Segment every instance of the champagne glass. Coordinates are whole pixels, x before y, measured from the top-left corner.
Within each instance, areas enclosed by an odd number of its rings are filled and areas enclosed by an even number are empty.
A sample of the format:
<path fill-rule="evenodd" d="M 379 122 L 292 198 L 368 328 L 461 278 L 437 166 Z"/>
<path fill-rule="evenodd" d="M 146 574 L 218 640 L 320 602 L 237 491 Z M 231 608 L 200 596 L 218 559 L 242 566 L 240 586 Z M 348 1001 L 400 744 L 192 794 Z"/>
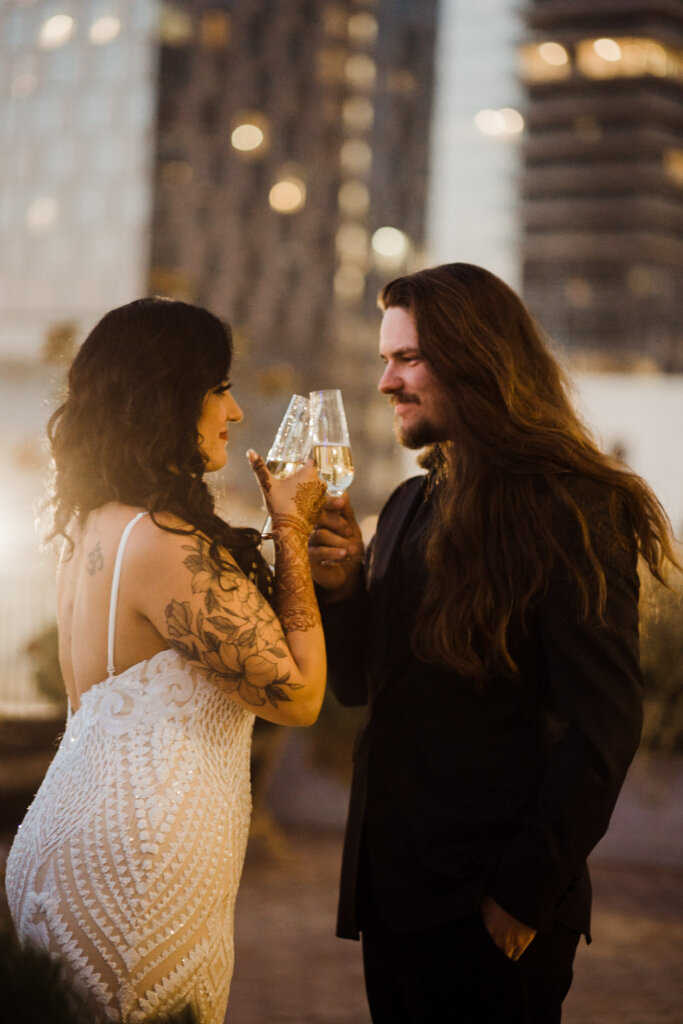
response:
<path fill-rule="evenodd" d="M 266 466 L 273 476 L 280 478 L 287 477 L 303 466 L 308 456 L 310 443 L 309 436 L 309 401 L 306 397 L 295 394 L 291 399 L 266 458 Z M 262 531 L 262 537 L 269 535 L 273 523 L 268 515 Z"/>
<path fill-rule="evenodd" d="M 337 389 L 310 392 L 310 434 L 312 451 L 318 470 L 318 477 L 327 484 L 327 493 L 332 496 L 339 496 L 346 490 L 353 480 L 354 471 L 347 426 L 341 391 Z"/>

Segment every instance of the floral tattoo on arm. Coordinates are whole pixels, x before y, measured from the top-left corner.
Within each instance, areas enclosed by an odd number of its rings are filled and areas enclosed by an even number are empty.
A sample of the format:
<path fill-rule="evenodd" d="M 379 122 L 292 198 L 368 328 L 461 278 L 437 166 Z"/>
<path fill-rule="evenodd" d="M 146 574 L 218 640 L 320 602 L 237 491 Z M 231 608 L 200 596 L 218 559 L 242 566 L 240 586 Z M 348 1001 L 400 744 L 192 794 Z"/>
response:
<path fill-rule="evenodd" d="M 183 563 L 192 573 L 192 593 L 204 595 L 203 607 L 194 616 L 190 602 L 172 600 L 165 609 L 167 632 L 173 646 L 191 663 L 203 669 L 209 681 L 225 692 L 238 694 L 246 703 L 255 708 L 270 704 L 276 709 L 280 703 L 291 701 L 290 691 L 300 689 L 302 685 L 290 682 L 289 672 L 283 671 L 280 662 L 288 656 L 283 642 L 269 639 L 272 629 L 272 611 L 260 593 L 234 565 L 220 571 L 210 556 L 210 545 L 204 538 L 197 536 L 182 548 L 189 552 Z"/>

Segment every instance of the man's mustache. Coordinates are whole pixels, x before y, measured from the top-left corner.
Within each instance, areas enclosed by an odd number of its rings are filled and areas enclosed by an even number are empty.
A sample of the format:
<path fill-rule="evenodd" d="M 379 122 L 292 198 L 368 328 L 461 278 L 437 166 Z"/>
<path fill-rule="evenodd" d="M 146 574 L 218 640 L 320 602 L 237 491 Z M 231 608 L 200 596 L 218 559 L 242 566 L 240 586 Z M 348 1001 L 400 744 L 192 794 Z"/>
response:
<path fill-rule="evenodd" d="M 392 405 L 403 404 L 420 404 L 419 396 L 406 393 L 397 393 L 392 395 L 390 400 Z"/>

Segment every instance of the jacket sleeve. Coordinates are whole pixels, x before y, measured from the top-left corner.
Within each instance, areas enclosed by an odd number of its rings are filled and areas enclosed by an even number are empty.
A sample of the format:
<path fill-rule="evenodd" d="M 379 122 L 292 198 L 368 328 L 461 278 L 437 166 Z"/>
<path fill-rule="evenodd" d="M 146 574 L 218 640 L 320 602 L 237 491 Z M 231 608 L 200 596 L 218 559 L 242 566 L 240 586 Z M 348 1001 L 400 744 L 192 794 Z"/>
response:
<path fill-rule="evenodd" d="M 335 603 L 326 603 L 323 588 L 316 587 L 326 643 L 328 670 L 328 684 L 341 704 L 345 706 L 362 706 L 368 703 L 368 686 L 366 669 L 368 609 L 368 597 L 364 573 L 361 588 L 353 598 Z M 374 541 L 374 537 L 366 551 L 365 569 L 370 563 Z"/>
<path fill-rule="evenodd" d="M 567 570 L 556 569 L 539 609 L 537 622 L 545 665 L 548 706 L 563 724 L 563 732 L 551 750 L 535 808 L 500 859 L 490 885 L 491 895 L 510 913 L 528 925 L 543 930 L 550 927 L 562 898 L 581 877 L 588 854 L 606 831 L 625 775 L 637 748 L 642 726 L 642 680 L 639 663 L 638 599 L 639 583 L 636 570 L 636 553 L 622 550 L 603 559 L 607 588 L 604 623 L 582 622 L 580 596 Z"/>
<path fill-rule="evenodd" d="M 345 706 L 361 706 L 368 702 L 368 688 L 365 667 L 365 631 L 367 595 L 364 591 L 352 599 L 327 605 L 321 599 L 320 607 L 326 643 L 328 667 L 328 684 L 341 704 Z"/>
<path fill-rule="evenodd" d="M 414 506 L 422 500 L 425 477 L 420 475 L 402 482 L 390 496 L 379 515 L 376 533 L 368 545 L 365 556 L 363 585 L 356 596 L 348 601 L 326 604 L 324 590 L 317 588 L 319 603 L 327 647 L 328 683 L 342 705 L 356 706 L 368 704 L 368 674 L 372 648 L 378 644 L 378 637 L 371 624 L 377 620 L 378 599 L 385 590 L 384 583 L 377 589 L 377 562 L 381 560 L 385 570 L 394 542 L 410 515 Z M 368 592 L 369 580 L 376 584 L 371 596 Z"/>

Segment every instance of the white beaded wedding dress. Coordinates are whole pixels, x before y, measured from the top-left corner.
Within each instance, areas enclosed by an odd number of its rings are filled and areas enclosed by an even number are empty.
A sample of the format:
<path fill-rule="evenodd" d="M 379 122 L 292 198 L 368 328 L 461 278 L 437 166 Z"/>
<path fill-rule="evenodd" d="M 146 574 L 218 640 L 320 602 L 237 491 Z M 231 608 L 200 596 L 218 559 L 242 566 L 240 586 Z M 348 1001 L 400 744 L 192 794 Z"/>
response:
<path fill-rule="evenodd" d="M 6 885 L 11 913 L 21 942 L 46 951 L 58 958 L 83 1020 L 137 1022 L 191 1005 L 202 1024 L 223 1024 L 233 966 L 233 911 L 242 869 L 251 813 L 250 752 L 253 716 L 216 689 L 177 652 L 167 649 L 117 675 L 113 665 L 115 613 L 123 551 L 135 516 L 121 536 L 113 580 L 109 624 L 108 678 L 84 692 L 79 709 L 70 715 L 59 749 L 13 843 L 7 864 Z"/>

